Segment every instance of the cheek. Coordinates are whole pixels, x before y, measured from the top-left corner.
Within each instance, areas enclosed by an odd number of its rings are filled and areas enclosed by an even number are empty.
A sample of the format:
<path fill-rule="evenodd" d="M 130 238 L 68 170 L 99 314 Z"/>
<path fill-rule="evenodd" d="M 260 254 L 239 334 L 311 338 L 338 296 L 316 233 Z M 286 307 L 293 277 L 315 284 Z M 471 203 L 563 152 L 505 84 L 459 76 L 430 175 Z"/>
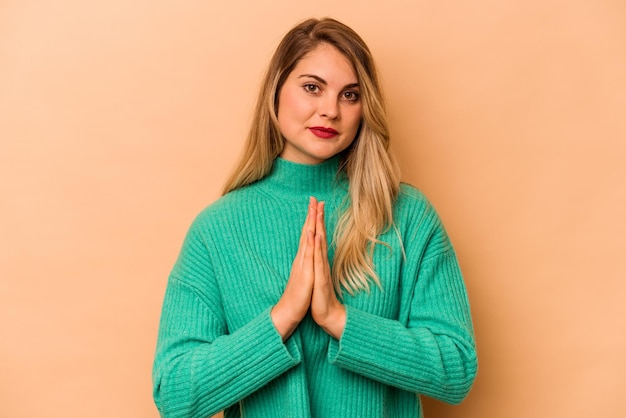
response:
<path fill-rule="evenodd" d="M 290 88 L 283 88 L 279 96 L 278 118 L 280 123 L 287 123 L 300 122 L 308 118 L 309 106 L 306 100 L 303 100 L 298 92 Z"/>
<path fill-rule="evenodd" d="M 348 114 L 349 124 L 350 130 L 355 132 L 356 133 L 360 124 L 362 117 L 362 111 L 360 105 L 358 108 L 354 109 L 350 109 L 350 111 Z"/>

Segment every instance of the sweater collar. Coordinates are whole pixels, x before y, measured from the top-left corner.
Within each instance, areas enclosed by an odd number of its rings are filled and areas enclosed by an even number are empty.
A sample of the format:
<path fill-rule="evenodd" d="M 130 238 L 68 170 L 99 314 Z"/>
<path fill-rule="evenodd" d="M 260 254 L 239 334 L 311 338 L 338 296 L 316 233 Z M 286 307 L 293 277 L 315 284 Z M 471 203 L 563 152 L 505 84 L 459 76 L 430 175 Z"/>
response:
<path fill-rule="evenodd" d="M 335 156 L 319 164 L 311 165 L 292 162 L 279 157 L 275 159 L 272 169 L 268 175 L 263 180 L 264 185 L 271 191 L 283 195 L 288 195 L 296 198 L 314 196 L 319 199 L 327 199 L 333 192 L 338 183 L 339 178 L 338 173 L 340 158 L 339 156 Z"/>

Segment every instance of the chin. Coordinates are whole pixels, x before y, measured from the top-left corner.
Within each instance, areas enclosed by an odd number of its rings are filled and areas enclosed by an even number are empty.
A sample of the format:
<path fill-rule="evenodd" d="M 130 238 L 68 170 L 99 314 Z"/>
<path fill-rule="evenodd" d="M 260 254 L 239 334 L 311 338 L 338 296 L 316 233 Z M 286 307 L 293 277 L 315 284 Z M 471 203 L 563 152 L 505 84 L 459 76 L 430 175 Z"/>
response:
<path fill-rule="evenodd" d="M 335 156 L 341 152 L 343 150 L 333 149 L 329 149 L 331 150 L 325 149 L 327 150 L 318 150 L 315 152 L 311 152 L 309 153 L 310 157 L 319 160 L 324 161 L 334 157 Z"/>
<path fill-rule="evenodd" d="M 338 153 L 330 153 L 328 154 L 324 154 L 312 155 L 311 157 L 311 161 L 316 161 L 311 163 L 315 164 L 319 164 L 325 161 L 334 157 Z"/>

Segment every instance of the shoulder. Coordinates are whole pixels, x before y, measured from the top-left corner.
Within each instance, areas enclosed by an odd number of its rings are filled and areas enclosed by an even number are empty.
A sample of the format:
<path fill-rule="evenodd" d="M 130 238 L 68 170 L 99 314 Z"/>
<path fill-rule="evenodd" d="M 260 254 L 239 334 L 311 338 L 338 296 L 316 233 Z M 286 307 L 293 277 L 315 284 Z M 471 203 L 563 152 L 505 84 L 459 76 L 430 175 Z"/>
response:
<path fill-rule="evenodd" d="M 259 200 L 250 195 L 254 194 L 253 187 L 248 186 L 232 191 L 220 197 L 200 211 L 193 220 L 191 228 L 194 229 L 205 230 L 214 226 L 222 226 L 230 220 L 236 218 L 238 214 L 245 210 Z"/>
<path fill-rule="evenodd" d="M 434 244 L 433 248 L 446 247 L 450 245 L 447 233 L 439 215 L 433 205 L 423 192 L 411 185 L 402 182 L 394 210 L 394 223 L 403 233 L 405 244 L 408 242 L 420 242 Z"/>
<path fill-rule="evenodd" d="M 423 256 L 427 258 L 435 254 L 443 253 L 449 250 L 453 250 L 450 239 L 440 217 L 432 203 L 428 199 L 423 192 L 413 186 L 403 183 L 401 186 L 397 201 L 397 206 L 394 211 L 394 221 L 400 230 L 404 232 L 404 243 L 418 243 L 425 245 Z"/>
<path fill-rule="evenodd" d="M 428 201 L 426 197 L 423 192 L 414 186 L 410 184 L 404 182 L 400 184 L 399 194 L 398 196 L 399 200 L 405 200 L 419 202 L 427 203 Z"/>
<path fill-rule="evenodd" d="M 436 211 L 431 203 L 422 191 L 412 185 L 405 183 L 401 183 L 399 193 L 394 206 L 394 215 L 397 221 L 402 219 L 421 218 L 424 216 L 437 217 Z"/>

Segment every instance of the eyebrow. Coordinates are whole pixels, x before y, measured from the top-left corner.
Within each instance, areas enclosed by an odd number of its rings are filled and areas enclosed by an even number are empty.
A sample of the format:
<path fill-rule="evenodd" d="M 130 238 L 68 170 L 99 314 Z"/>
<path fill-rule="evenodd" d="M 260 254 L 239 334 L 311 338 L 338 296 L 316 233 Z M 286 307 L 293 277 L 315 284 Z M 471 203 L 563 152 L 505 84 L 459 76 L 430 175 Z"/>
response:
<path fill-rule="evenodd" d="M 327 81 L 320 77 L 316 75 L 310 74 L 303 74 L 298 77 L 299 78 L 304 78 L 308 77 L 314 79 L 325 86 L 328 84 Z M 353 83 L 345 86 L 342 88 L 350 88 L 359 87 L 359 83 Z"/>

